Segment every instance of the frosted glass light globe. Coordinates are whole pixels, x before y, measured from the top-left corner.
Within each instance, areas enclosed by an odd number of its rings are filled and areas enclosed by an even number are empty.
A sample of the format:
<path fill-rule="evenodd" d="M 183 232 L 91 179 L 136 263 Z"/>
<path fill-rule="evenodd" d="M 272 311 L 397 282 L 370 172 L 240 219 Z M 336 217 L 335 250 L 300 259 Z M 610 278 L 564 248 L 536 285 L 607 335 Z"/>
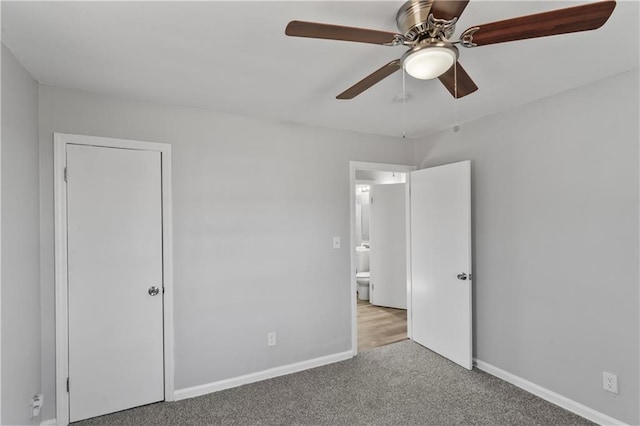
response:
<path fill-rule="evenodd" d="M 404 68 L 408 74 L 415 78 L 425 80 L 432 79 L 438 77 L 447 71 L 454 64 L 457 59 L 456 52 L 450 48 L 435 46 L 414 51 L 408 54 L 403 60 L 403 64 Z"/>

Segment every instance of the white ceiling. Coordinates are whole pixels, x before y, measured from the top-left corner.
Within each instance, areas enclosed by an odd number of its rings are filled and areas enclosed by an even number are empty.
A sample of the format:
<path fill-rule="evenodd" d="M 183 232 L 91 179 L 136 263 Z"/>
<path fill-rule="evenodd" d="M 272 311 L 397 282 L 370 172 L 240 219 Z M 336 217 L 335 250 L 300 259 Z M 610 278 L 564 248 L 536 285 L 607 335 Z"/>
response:
<path fill-rule="evenodd" d="M 401 56 L 405 48 L 284 36 L 285 24 L 294 19 L 369 28 L 396 32 L 395 15 L 403 1 L 311 1 L 95 2 L 2 2 L 2 41 L 33 76 L 44 84 L 142 100 L 209 109 L 285 122 L 292 122 L 385 135 L 418 137 L 454 126 L 454 100 L 437 80 L 421 81 L 406 77 L 407 91 L 412 98 L 405 105 L 392 99 L 402 92 L 402 73 L 396 73 L 353 100 L 337 101 L 336 95 L 382 65 Z M 478 91 L 457 102 L 458 122 L 462 123 L 632 69 L 639 66 L 639 2 L 622 0 L 605 26 L 595 31 L 460 50 L 460 61 L 479 87 Z M 586 3 L 539 1 L 490 1 L 472 0 L 458 23 L 456 35 L 472 25 Z"/>

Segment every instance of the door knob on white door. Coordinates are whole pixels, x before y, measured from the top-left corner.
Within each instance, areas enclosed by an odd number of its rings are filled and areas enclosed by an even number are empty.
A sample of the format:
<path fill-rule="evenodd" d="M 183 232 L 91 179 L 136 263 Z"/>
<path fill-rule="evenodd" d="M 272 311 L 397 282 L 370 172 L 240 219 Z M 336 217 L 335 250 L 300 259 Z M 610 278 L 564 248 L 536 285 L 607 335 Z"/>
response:
<path fill-rule="evenodd" d="M 148 293 L 148 294 L 152 296 L 157 296 L 155 295 L 159 294 L 159 288 L 157 286 L 153 286 L 149 288 Z"/>
<path fill-rule="evenodd" d="M 460 280 L 467 280 L 468 277 L 466 273 L 461 273 L 457 275 L 457 278 Z"/>

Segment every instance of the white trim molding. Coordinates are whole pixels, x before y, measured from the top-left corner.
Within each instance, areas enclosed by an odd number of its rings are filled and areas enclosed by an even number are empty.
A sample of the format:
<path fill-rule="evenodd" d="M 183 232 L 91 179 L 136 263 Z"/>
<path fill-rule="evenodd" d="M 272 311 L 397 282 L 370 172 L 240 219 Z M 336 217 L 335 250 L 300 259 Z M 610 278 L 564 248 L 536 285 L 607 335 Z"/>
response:
<path fill-rule="evenodd" d="M 514 385 L 547 401 L 587 419 L 600 425 L 613 426 L 624 426 L 627 424 L 616 419 L 577 402 L 534 383 L 501 369 L 490 364 L 474 358 L 475 364 L 478 369 Z"/>
<path fill-rule="evenodd" d="M 54 417 L 54 419 L 50 419 L 44 420 L 40 423 L 40 426 L 55 426 L 57 425 L 57 421 Z"/>
<path fill-rule="evenodd" d="M 330 355 L 273 368 L 237 377 L 222 380 L 215 382 L 177 390 L 173 393 L 176 401 L 197 397 L 215 392 L 240 386 L 247 384 L 265 380 L 298 372 L 349 359 L 353 357 L 353 352 L 351 350 L 344 352 Z"/>
<path fill-rule="evenodd" d="M 173 262 L 172 203 L 171 144 L 158 143 L 90 136 L 54 133 L 54 213 L 55 231 L 55 315 L 56 343 L 55 347 L 56 359 L 56 415 L 55 424 L 65 425 L 69 424 L 69 397 L 66 387 L 69 368 L 68 361 L 68 349 L 67 254 L 66 187 L 64 173 L 66 165 L 66 150 L 68 144 L 96 146 L 161 152 L 162 181 L 163 275 L 164 296 L 163 301 L 164 358 L 164 393 L 165 401 L 174 401 L 174 335 L 173 312 Z"/>

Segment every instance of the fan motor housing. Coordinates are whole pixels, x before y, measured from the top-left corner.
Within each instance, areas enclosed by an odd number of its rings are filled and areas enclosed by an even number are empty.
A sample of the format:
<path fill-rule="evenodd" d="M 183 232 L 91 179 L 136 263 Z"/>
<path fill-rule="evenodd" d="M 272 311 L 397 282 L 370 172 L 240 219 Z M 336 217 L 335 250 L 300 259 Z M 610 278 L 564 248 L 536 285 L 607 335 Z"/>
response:
<path fill-rule="evenodd" d="M 396 20 L 399 32 L 405 36 L 408 40 L 413 41 L 417 39 L 419 35 L 427 32 L 428 28 L 427 21 L 434 0 L 409 0 L 400 7 L 396 16 Z"/>

